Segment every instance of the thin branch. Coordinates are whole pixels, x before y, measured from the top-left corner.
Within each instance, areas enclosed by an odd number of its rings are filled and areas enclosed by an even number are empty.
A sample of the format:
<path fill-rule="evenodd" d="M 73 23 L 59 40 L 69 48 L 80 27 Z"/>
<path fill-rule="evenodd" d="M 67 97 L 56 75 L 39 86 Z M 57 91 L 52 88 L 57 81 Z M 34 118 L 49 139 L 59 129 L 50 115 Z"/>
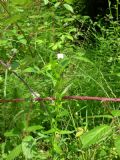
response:
<path fill-rule="evenodd" d="M 14 71 L 11 72 L 19 79 L 23 82 L 23 83 L 34 96 L 37 97 L 37 96 L 34 92 L 33 90 L 22 77 L 21 77 Z"/>
<path fill-rule="evenodd" d="M 28 88 L 29 92 L 36 97 L 38 97 L 31 87 L 29 86 L 27 82 L 14 71 L 12 70 L 10 70 L 10 64 L 8 64 L 4 63 L 1 59 L 0 61 L 0 64 L 6 69 L 7 69 L 13 73 L 16 77 L 22 81 L 24 85 Z"/>

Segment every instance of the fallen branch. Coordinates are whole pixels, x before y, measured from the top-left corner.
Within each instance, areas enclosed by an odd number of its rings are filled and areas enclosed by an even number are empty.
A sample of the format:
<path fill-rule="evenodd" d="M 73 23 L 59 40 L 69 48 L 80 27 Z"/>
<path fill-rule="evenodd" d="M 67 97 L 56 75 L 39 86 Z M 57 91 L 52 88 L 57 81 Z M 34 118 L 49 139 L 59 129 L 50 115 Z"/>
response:
<path fill-rule="evenodd" d="M 84 100 L 90 101 L 90 100 L 94 101 L 109 102 L 120 102 L 120 98 L 114 98 L 100 97 L 96 97 L 82 96 L 65 96 L 60 100 L 75 100 L 86 101 Z M 24 102 L 28 100 L 28 99 L 21 98 L 19 99 L 0 99 L 0 103 L 4 103 L 13 102 L 17 103 L 20 102 Z M 39 98 L 38 96 L 37 98 L 33 98 L 32 101 L 48 101 L 57 100 L 57 98 L 53 97 Z"/>

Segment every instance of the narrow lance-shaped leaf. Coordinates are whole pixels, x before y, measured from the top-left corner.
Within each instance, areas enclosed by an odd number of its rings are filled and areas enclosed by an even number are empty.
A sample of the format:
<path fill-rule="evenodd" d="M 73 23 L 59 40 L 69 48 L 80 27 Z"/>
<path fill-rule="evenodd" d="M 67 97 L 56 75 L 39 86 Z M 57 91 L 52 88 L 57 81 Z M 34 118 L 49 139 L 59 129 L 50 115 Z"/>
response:
<path fill-rule="evenodd" d="M 73 13 L 74 13 L 72 6 L 66 3 L 65 2 L 64 6 L 67 10 Z"/>
<path fill-rule="evenodd" d="M 32 132 L 43 129 L 44 128 L 40 125 L 33 125 L 35 126 L 31 126 L 27 128 L 26 129 L 27 132 Z"/>
<path fill-rule="evenodd" d="M 89 64 L 94 65 L 90 60 L 85 57 L 79 55 L 72 57 L 74 58 L 81 61 L 88 63 L 91 63 Z"/>
<path fill-rule="evenodd" d="M 10 152 L 11 153 L 7 156 L 6 160 L 13 160 L 19 156 L 20 154 L 21 152 L 22 154 L 22 145 L 21 144 L 17 146 Z"/>
<path fill-rule="evenodd" d="M 58 2 L 56 3 L 55 3 L 54 7 L 56 8 L 62 3 Z"/>
<path fill-rule="evenodd" d="M 61 97 L 67 92 L 72 85 L 72 83 L 70 84 L 66 87 L 65 88 L 62 92 L 61 95 Z"/>
<path fill-rule="evenodd" d="M 102 126 L 98 126 L 86 133 L 81 136 L 82 147 L 85 148 L 89 147 L 90 146 L 99 142 L 108 136 L 112 131 L 111 127 L 107 125 L 100 125 Z"/>

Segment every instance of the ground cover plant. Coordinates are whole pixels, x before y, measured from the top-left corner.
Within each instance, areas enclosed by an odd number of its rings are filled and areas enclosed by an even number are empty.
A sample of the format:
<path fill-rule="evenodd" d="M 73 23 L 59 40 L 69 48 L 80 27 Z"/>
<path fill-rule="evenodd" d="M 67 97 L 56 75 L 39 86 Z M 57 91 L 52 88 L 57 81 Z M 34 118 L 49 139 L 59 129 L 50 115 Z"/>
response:
<path fill-rule="evenodd" d="M 104 2 L 100 0 L 98 4 L 93 0 L 89 0 L 89 4 L 86 0 L 65 0 L 61 1 L 53 0 L 20 0 L 10 0 L 6 1 L 0 0 L 0 100 L 15 99 L 20 99 L 24 97 L 25 101 L 19 102 L 0 103 L 0 160 L 26 160 L 30 159 L 35 160 L 102 160 L 120 160 L 120 111 L 119 109 L 120 103 L 116 102 L 94 101 L 63 100 L 62 96 L 86 96 L 115 98 L 119 98 L 120 92 L 120 40 L 119 11 L 119 0 L 114 1 L 110 0 Z M 57 100 L 43 101 L 34 101 L 33 98 L 55 97 Z M 95 12 L 93 12 L 92 6 L 96 7 Z"/>

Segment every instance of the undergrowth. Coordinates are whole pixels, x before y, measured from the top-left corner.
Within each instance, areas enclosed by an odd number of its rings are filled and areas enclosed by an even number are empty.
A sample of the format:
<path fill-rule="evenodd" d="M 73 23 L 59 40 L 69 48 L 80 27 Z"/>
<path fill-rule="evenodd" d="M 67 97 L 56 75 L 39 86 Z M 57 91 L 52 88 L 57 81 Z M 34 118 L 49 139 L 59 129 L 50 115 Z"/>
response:
<path fill-rule="evenodd" d="M 104 97 L 119 97 L 120 93 L 120 75 L 119 71 L 120 57 L 120 41 L 119 34 L 120 28 L 118 20 L 111 19 L 111 15 L 106 16 L 109 22 L 107 26 L 102 19 L 94 23 L 88 16 L 82 16 L 75 14 L 72 5 L 72 1 L 66 0 L 61 2 L 53 1 L 32 1 L 28 0 L 20 1 L 17 0 L 8 2 L 0 0 L 0 15 L 0 61 L 0 99 L 8 99 L 25 98 L 25 102 L 20 102 L 0 103 L 0 143 L 0 154 L 1 160 L 21 160 L 25 159 L 46 160 L 97 160 L 108 160 L 119 159 L 120 155 L 120 118 L 119 103 L 110 102 L 106 102 L 67 100 L 61 100 L 64 95 L 72 95 Z M 37 97 L 56 97 L 57 100 L 38 102 L 31 100 Z"/>

